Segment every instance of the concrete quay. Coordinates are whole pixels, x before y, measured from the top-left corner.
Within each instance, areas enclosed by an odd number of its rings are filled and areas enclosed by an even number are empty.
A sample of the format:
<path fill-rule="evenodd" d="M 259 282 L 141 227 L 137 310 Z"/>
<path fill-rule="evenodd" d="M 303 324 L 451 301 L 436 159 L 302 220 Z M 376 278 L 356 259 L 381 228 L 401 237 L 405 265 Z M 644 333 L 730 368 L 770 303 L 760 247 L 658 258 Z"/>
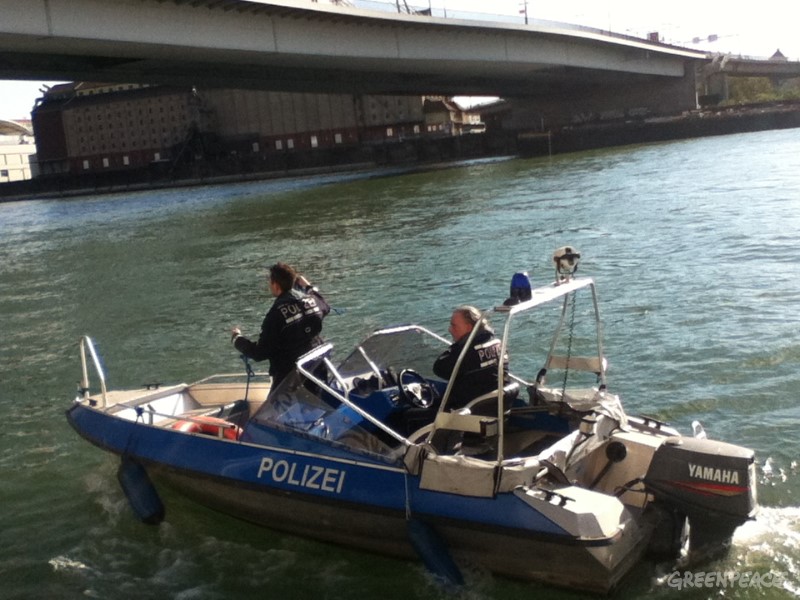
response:
<path fill-rule="evenodd" d="M 788 102 L 774 102 L 742 106 L 699 110 L 676 116 L 576 125 L 551 132 L 550 141 L 539 136 L 520 136 L 517 148 L 519 154 L 526 156 L 572 152 L 625 145 L 768 130 L 800 127 L 800 101 Z"/>

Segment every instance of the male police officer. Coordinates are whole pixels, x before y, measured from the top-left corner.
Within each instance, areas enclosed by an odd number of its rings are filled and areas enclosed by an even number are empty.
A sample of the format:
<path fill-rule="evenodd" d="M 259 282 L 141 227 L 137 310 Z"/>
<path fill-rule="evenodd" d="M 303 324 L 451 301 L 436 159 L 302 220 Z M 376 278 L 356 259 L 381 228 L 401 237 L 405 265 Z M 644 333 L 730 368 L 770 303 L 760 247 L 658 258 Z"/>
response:
<path fill-rule="evenodd" d="M 270 268 L 269 285 L 271 294 L 276 298 L 264 319 L 258 341 L 254 342 L 244 337 L 238 327 L 232 329 L 232 343 L 237 350 L 247 357 L 257 361 L 269 359 L 273 390 L 292 371 L 298 358 L 322 342 L 319 337 L 322 328 L 323 317 L 329 313 L 330 307 L 316 289 L 311 286 L 306 278 L 298 275 L 293 268 L 284 263 L 278 262 Z"/>
<path fill-rule="evenodd" d="M 454 381 L 448 406 L 452 410 L 462 407 L 474 398 L 497 389 L 498 381 L 498 369 L 500 365 L 500 340 L 495 337 L 492 329 L 485 321 L 478 325 L 481 314 L 479 310 L 471 306 L 460 306 L 453 311 L 449 329 L 454 341 L 452 345 L 436 359 L 432 369 L 437 376 L 448 379 L 452 376 L 455 365 L 473 328 L 477 326 L 481 328 L 473 339 Z M 505 356 L 502 364 L 504 373 L 509 365 Z"/>

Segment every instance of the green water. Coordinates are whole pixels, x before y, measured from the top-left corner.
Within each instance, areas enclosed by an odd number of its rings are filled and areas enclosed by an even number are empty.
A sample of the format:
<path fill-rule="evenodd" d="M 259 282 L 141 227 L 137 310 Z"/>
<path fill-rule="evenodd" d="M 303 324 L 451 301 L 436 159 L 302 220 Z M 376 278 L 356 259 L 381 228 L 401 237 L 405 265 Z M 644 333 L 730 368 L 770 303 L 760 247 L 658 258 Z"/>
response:
<path fill-rule="evenodd" d="M 597 278 L 610 365 L 609 383 L 631 413 L 657 414 L 686 433 L 698 418 L 713 437 L 753 447 L 759 459 L 761 516 L 738 532 L 730 556 L 707 569 L 781 573 L 787 581 L 779 588 L 677 589 L 653 566 L 635 571 L 618 598 L 787 598 L 800 596 L 800 485 L 798 481 L 800 360 L 800 130 L 785 130 L 626 148 L 542 159 L 483 161 L 427 172 L 317 178 L 0 205 L 0 417 L 3 427 L 0 439 L 0 576 L 3 598 L 131 598 L 222 599 L 257 598 L 394 599 L 464 598 L 469 599 L 576 598 L 580 595 L 467 570 L 467 587 L 451 595 L 437 587 L 420 565 L 381 558 L 258 529 L 170 497 L 168 521 L 153 529 L 135 522 L 115 481 L 115 461 L 77 437 L 63 418 L 81 374 L 76 341 L 84 333 L 97 340 L 111 387 L 135 387 L 147 382 L 193 381 L 212 373 L 238 371 L 242 365 L 228 343 L 231 325 L 256 334 L 267 305 L 265 267 L 277 260 L 289 261 L 320 286 L 337 312 L 326 320 L 325 335 L 343 354 L 369 331 L 388 324 L 415 321 L 445 335 L 451 308 L 464 302 L 488 307 L 505 297 L 512 272 L 527 269 L 536 285 L 551 280 L 550 255 L 556 247 L 572 243 L 584 254 L 579 273 Z"/>

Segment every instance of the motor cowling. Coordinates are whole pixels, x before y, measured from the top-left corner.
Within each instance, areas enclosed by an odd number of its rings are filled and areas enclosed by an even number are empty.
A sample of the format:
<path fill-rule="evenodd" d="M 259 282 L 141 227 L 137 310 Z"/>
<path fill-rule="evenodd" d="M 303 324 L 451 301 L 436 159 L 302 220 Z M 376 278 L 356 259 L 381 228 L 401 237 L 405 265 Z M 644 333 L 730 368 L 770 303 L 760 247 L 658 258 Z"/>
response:
<path fill-rule="evenodd" d="M 673 508 L 688 517 L 690 528 L 690 544 L 693 549 L 718 545 L 727 546 L 736 527 L 754 517 L 756 506 L 756 479 L 754 453 L 750 449 L 713 440 L 693 438 L 673 437 L 666 439 L 655 452 L 644 481 L 648 490 L 660 504 Z"/>

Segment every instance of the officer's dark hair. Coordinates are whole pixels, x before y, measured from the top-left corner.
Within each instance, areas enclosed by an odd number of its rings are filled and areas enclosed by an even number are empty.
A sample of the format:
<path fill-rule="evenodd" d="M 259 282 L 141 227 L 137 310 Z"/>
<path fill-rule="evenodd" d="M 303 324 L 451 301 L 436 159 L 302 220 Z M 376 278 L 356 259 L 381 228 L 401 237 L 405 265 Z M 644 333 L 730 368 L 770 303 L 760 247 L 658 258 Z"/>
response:
<path fill-rule="evenodd" d="M 278 262 L 270 267 L 270 280 L 276 283 L 283 294 L 293 288 L 297 275 L 295 270 L 290 266 L 282 262 Z"/>

